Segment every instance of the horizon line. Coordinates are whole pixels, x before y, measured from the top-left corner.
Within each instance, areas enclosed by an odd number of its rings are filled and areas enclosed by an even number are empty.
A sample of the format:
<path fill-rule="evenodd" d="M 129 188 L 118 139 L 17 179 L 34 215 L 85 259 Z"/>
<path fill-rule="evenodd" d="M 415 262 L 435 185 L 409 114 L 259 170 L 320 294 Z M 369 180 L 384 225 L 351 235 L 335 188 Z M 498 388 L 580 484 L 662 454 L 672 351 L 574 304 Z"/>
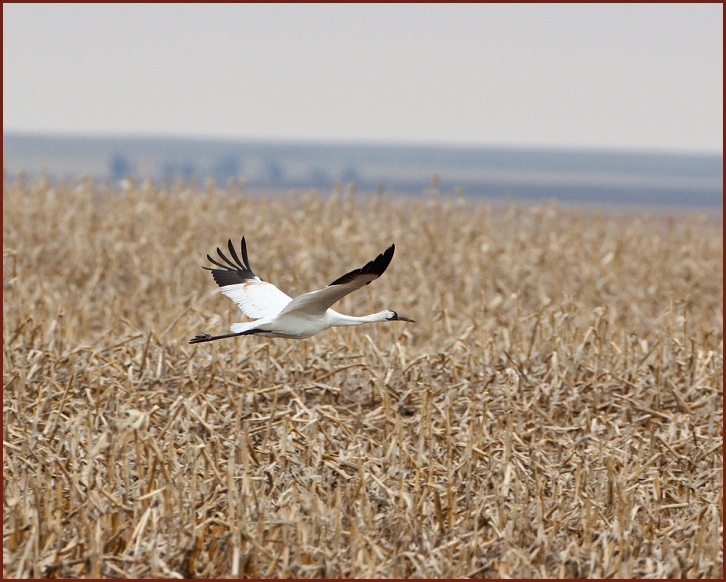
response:
<path fill-rule="evenodd" d="M 76 132 L 64 130 L 17 130 L 3 128 L 3 137 L 33 137 L 87 139 L 123 139 L 213 142 L 224 143 L 261 143 L 268 144 L 281 143 L 304 146 L 341 146 L 376 147 L 467 150 L 507 150 L 523 152 L 531 151 L 557 153 L 620 154 L 705 157 L 723 157 L 723 150 L 660 149 L 641 146 L 546 145 L 542 144 L 489 144 L 477 143 L 394 140 L 354 139 L 259 137 L 241 137 L 164 133 L 152 133 Z"/>

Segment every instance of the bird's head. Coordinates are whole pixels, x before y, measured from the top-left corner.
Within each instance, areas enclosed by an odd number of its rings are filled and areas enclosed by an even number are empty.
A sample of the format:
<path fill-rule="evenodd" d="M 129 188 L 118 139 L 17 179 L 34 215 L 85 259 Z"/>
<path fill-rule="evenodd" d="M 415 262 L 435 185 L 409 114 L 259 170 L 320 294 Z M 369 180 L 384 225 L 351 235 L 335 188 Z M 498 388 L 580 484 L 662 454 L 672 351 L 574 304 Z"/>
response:
<path fill-rule="evenodd" d="M 415 323 L 415 321 L 406 317 L 401 316 L 394 311 L 390 310 L 385 312 L 386 314 L 386 319 L 389 321 L 403 321 L 408 322 Z"/>

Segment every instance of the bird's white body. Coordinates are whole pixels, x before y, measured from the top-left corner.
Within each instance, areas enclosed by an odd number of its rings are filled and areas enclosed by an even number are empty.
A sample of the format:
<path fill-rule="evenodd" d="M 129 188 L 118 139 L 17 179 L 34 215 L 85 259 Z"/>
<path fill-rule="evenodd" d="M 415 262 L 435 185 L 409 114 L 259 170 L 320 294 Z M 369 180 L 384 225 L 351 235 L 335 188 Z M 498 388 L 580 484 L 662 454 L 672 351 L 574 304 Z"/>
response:
<path fill-rule="evenodd" d="M 256 321 L 232 324 L 230 334 L 214 337 L 208 334 L 198 335 L 189 343 L 197 343 L 241 335 L 253 334 L 274 338 L 303 339 L 310 337 L 329 327 L 344 326 L 353 326 L 370 323 L 398 320 L 412 322 L 413 320 L 400 316 L 394 311 L 387 310 L 361 317 L 348 316 L 335 311 L 329 307 L 346 295 L 378 278 L 390 264 L 395 247 L 391 245 L 386 251 L 360 269 L 352 271 L 320 290 L 291 298 L 273 285 L 263 281 L 252 272 L 249 266 L 245 240 L 243 236 L 241 246 L 243 261 L 240 260 L 230 239 L 228 246 L 234 262 L 229 259 L 217 248 L 218 255 L 227 265 L 218 262 L 207 255 L 208 259 L 223 269 L 204 268 L 211 270 L 216 282 L 222 287 L 222 293 L 234 301 L 246 315 Z"/>
<path fill-rule="evenodd" d="M 395 312 L 387 311 L 361 317 L 354 317 L 341 314 L 331 309 L 327 309 L 322 318 L 299 312 L 284 314 L 278 317 L 263 319 L 252 322 L 242 323 L 236 323 L 231 326 L 231 332 L 236 333 L 246 332 L 253 329 L 257 330 L 256 335 L 274 338 L 301 339 L 310 337 L 330 327 L 355 326 L 367 323 L 389 321 Z"/>

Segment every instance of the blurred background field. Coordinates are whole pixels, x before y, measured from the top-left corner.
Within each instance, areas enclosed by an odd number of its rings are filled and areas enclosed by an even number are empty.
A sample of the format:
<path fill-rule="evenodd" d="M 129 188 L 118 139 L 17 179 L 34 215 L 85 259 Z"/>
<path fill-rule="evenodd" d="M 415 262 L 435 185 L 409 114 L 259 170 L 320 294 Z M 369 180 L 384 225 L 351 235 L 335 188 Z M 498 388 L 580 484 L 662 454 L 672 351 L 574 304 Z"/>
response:
<path fill-rule="evenodd" d="M 3 524 L 5 577 L 721 577 L 723 572 L 723 230 L 722 213 L 579 209 L 557 205 L 491 204 L 431 193 L 418 197 L 298 190 L 267 198 L 208 183 L 124 181 L 120 187 L 89 180 L 52 182 L 42 177 L 3 183 Z M 337 304 L 338 311 L 357 315 L 393 308 L 417 322 L 330 330 L 304 341 L 241 338 L 192 347 L 186 342 L 199 332 L 224 333 L 230 323 L 245 319 L 202 269 L 207 252 L 246 235 L 253 271 L 292 296 L 321 287 L 396 242 L 396 255 L 383 277 Z"/>
<path fill-rule="evenodd" d="M 3 572 L 5 577 L 723 577 L 723 4 L 34 4 L 3 4 Z M 244 235 L 254 272 L 292 295 L 320 288 L 396 243 L 396 255 L 383 277 L 337 304 L 343 313 L 362 314 L 392 309 L 417 321 L 328 330 L 305 341 L 241 338 L 191 346 L 187 341 L 199 333 L 221 334 L 243 316 L 202 268 L 209 252 Z"/>

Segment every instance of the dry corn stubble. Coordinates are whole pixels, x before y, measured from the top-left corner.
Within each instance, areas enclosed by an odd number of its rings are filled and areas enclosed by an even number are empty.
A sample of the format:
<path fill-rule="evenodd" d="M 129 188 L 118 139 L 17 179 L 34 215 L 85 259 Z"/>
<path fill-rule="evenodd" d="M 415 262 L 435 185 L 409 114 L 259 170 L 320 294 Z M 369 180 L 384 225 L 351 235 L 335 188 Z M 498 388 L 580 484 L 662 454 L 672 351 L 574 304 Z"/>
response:
<path fill-rule="evenodd" d="M 621 577 L 722 576 L 722 385 L 723 359 L 722 216 L 577 211 L 550 204 L 532 207 L 346 194 L 295 193 L 266 199 L 176 183 L 161 191 L 147 184 L 133 184 L 121 193 L 88 181 L 54 186 L 40 180 L 4 185 L 3 317 L 4 571 L 5 577 L 186 577 Z M 305 341 L 241 338 L 192 347 L 186 342 L 199 332 L 219 333 L 243 317 L 201 268 L 207 251 L 246 235 L 254 272 L 292 295 L 317 289 L 396 242 L 396 257 L 383 277 L 338 304 L 341 312 L 360 314 L 391 308 L 416 319 L 415 325 L 393 323 L 327 331 Z"/>

